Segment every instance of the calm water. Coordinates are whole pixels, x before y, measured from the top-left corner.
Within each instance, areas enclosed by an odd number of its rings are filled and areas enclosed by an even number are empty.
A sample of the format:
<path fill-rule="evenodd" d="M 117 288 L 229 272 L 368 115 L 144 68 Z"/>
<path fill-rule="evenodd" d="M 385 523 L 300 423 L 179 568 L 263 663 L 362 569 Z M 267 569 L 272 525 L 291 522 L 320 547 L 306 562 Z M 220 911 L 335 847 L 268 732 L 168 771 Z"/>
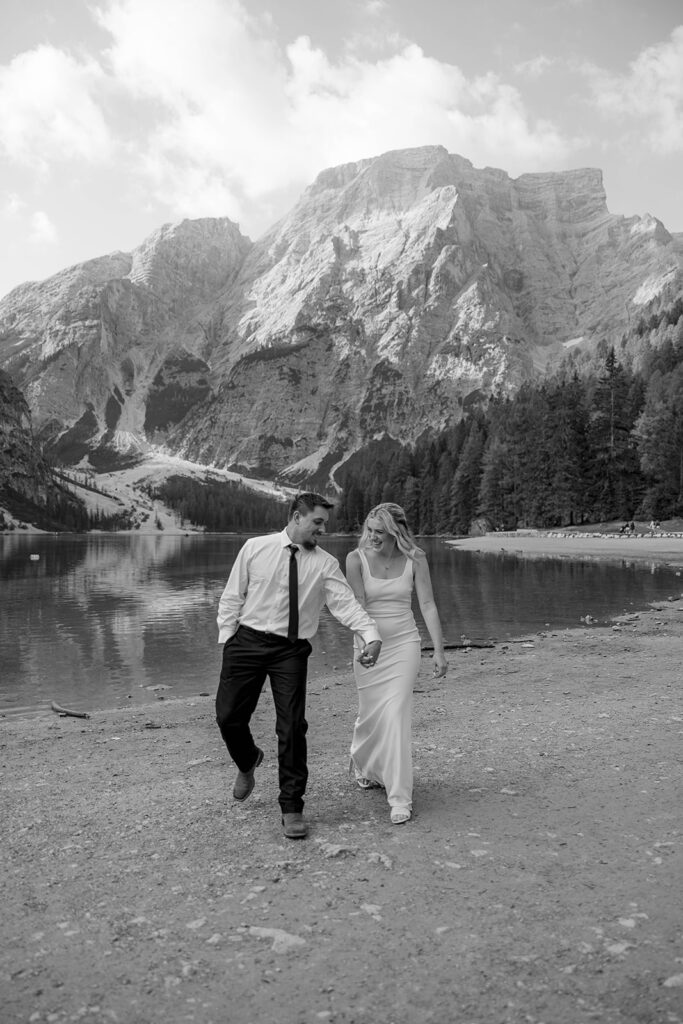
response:
<path fill-rule="evenodd" d="M 188 696 L 215 691 L 222 652 L 216 641 L 215 619 L 218 600 L 236 553 L 245 538 L 224 536 L 158 536 L 0 536 L 0 713 L 26 713 L 50 706 L 51 701 L 83 710 L 149 702 L 157 694 Z M 482 555 L 454 550 L 439 540 L 425 541 L 447 643 L 512 638 L 543 629 L 578 625 L 587 612 L 602 622 L 612 614 L 645 607 L 650 601 L 681 593 L 682 581 L 673 569 L 627 562 L 599 563 L 522 559 L 508 554 Z M 333 666 L 345 668 L 351 661 L 350 634 L 325 611 L 310 664 L 311 679 Z M 343 562 L 354 539 L 328 538 L 324 545 Z"/>

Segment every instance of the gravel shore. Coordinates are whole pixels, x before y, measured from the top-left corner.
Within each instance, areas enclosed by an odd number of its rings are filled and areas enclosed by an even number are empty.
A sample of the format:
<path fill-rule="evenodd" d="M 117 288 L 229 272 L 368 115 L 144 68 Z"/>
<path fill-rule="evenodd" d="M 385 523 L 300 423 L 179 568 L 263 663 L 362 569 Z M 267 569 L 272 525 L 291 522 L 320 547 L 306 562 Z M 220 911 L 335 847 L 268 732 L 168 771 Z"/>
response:
<path fill-rule="evenodd" d="M 266 755 L 253 796 L 242 806 L 230 798 L 234 773 L 215 726 L 212 698 L 160 700 L 141 708 L 97 712 L 86 720 L 49 713 L 0 721 L 4 830 L 0 867 L 5 882 L 0 973 L 3 1022 L 177 1024 L 423 1024 L 677 1024 L 683 1020 L 683 981 L 681 807 L 683 600 L 678 597 L 606 627 L 542 633 L 488 648 L 451 650 L 447 679 L 435 684 L 425 655 L 414 699 L 415 817 L 408 825 L 391 826 L 383 791 L 361 792 L 347 776 L 348 749 L 355 712 L 355 683 L 346 671 L 311 683 L 309 701 L 309 839 L 292 843 L 283 837 L 278 812 L 273 708 L 269 693 L 263 692 L 253 730 Z"/>
<path fill-rule="evenodd" d="M 637 560 L 683 566 L 683 533 L 662 534 L 651 536 L 641 533 L 629 538 L 613 533 L 591 534 L 542 531 L 516 531 L 508 533 L 490 533 L 483 536 L 462 538 L 448 542 L 452 546 L 465 550 L 492 553 L 503 551 L 529 557 L 554 557 L 593 560 Z"/>

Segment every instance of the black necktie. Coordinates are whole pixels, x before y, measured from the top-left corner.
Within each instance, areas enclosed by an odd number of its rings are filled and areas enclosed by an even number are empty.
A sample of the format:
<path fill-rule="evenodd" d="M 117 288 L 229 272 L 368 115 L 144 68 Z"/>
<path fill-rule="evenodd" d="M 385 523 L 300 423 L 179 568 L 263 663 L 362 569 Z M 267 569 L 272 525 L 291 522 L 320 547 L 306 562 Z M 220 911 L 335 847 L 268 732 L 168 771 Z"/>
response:
<path fill-rule="evenodd" d="M 296 555 L 298 548 L 295 544 L 288 545 L 290 551 L 289 574 L 289 609 L 288 640 L 293 641 L 298 639 L 299 618 L 298 599 L 298 569 Z"/>

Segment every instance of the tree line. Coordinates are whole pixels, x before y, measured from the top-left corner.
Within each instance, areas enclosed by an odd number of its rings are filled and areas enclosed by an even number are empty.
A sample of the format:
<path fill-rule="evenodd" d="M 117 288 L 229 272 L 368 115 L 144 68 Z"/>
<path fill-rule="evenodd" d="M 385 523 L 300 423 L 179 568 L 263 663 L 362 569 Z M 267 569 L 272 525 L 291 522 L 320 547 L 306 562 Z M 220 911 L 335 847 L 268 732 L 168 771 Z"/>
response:
<path fill-rule="evenodd" d="M 416 534 L 466 534 L 478 519 L 485 529 L 549 528 L 637 518 L 664 520 L 683 515 L 683 299 L 679 298 L 669 307 L 640 320 L 634 327 L 629 345 L 624 337 L 621 358 L 602 342 L 594 356 L 571 353 L 557 373 L 541 382 L 524 384 L 513 396 L 494 395 L 438 435 L 425 436 L 410 450 L 390 438 L 374 441 L 347 461 L 337 479 L 341 489 L 329 528 L 357 532 L 370 508 L 384 500 L 402 504 Z M 174 476 L 148 493 L 175 511 L 182 520 L 215 532 L 253 533 L 281 529 L 286 517 L 287 497 L 256 493 L 239 482 L 205 482 Z M 133 529 L 138 525 L 128 510 L 112 514 L 89 511 L 68 487 L 69 479 L 54 466 L 55 486 L 41 505 L 5 486 L 2 501 L 14 516 L 47 529 L 79 531 Z M 94 477 L 79 483 L 97 491 Z M 13 528 L 1 517 L 0 530 Z"/>
<path fill-rule="evenodd" d="M 58 486 L 51 490 L 41 502 L 10 488 L 4 488 L 2 495 L 2 500 L 10 514 L 24 525 L 17 527 L 14 522 L 0 511 L 0 532 L 11 532 L 17 529 L 27 528 L 26 524 L 30 523 L 40 529 L 52 532 L 70 532 L 79 533 L 95 530 L 109 532 L 132 529 L 135 525 L 131 513 L 126 510 L 116 513 L 104 513 L 98 510 L 92 511 L 88 509 L 79 497 L 60 481 L 65 478 L 60 471 L 54 476 Z"/>
<path fill-rule="evenodd" d="M 662 344 L 645 346 L 638 371 L 619 361 L 613 347 L 603 352 L 595 369 L 585 373 L 568 361 L 554 376 L 538 384 L 525 383 L 513 397 L 494 396 L 485 407 L 475 411 L 439 435 L 419 442 L 412 451 L 393 445 L 377 445 L 355 456 L 344 474 L 336 519 L 339 530 L 357 530 L 368 510 L 379 502 L 394 501 L 403 506 L 415 532 L 466 534 L 478 518 L 488 529 L 545 528 L 636 518 L 665 520 L 683 513 L 683 308 L 674 321 L 660 315 L 655 326 L 669 331 Z"/>
<path fill-rule="evenodd" d="M 162 502 L 176 512 L 182 520 L 200 526 L 211 532 L 225 532 L 252 533 L 282 529 L 286 519 L 287 499 L 257 493 L 238 482 L 225 481 L 205 482 L 181 476 L 173 476 L 149 491 L 151 497 Z"/>

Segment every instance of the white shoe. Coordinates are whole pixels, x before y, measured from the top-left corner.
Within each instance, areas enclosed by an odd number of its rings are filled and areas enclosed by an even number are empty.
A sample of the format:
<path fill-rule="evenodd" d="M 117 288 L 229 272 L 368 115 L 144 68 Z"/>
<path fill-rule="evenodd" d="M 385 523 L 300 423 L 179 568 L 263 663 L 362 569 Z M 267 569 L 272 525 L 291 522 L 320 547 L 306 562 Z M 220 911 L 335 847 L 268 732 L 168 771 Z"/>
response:
<path fill-rule="evenodd" d="M 412 815 L 411 811 L 407 808 L 403 807 L 395 807 L 391 809 L 391 820 L 392 824 L 402 824 L 407 822 L 411 819 Z"/>
<path fill-rule="evenodd" d="M 352 757 L 349 763 L 349 774 L 353 773 L 354 780 L 361 789 L 365 790 L 373 788 L 380 788 L 379 783 L 373 781 L 363 776 L 355 766 Z"/>

